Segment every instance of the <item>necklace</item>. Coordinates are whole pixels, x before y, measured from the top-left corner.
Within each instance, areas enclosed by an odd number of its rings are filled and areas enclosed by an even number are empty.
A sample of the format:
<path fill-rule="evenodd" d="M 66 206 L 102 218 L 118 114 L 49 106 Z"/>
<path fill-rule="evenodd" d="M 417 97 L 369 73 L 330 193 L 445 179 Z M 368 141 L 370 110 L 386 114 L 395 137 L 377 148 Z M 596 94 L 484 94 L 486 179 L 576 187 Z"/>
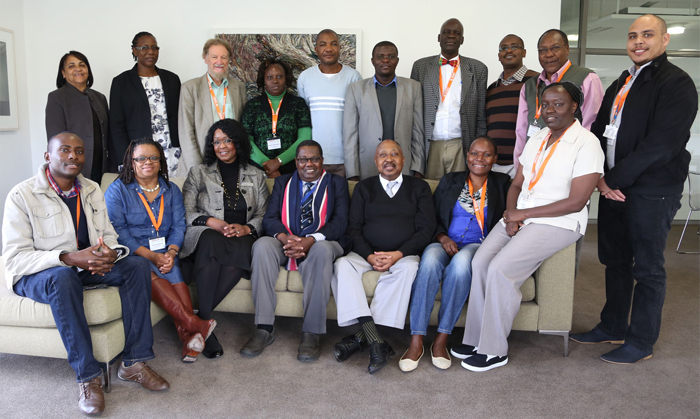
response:
<path fill-rule="evenodd" d="M 144 187 L 143 185 L 139 184 L 139 185 L 143 191 L 148 192 L 154 192 L 158 190 L 160 186 L 158 183 L 155 188 L 149 189 Z"/>
<path fill-rule="evenodd" d="M 232 205 L 231 198 L 223 180 L 220 169 L 217 164 L 217 171 L 221 179 L 221 185 L 223 189 L 224 193 L 224 197 L 226 202 L 226 206 L 230 209 L 234 209 L 235 205 L 239 198 L 240 190 L 240 173 L 237 178 L 236 191 L 235 198 Z"/>

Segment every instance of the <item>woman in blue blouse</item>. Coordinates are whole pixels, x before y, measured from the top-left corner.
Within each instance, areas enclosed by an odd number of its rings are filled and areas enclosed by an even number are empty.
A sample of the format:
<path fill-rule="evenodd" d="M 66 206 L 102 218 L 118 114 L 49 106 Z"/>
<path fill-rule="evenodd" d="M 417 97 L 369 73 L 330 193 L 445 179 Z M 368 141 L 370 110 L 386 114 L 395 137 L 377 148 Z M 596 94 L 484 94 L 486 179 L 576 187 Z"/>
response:
<path fill-rule="evenodd" d="M 507 175 L 490 171 L 497 159 L 496 148 L 490 137 L 483 136 L 473 141 L 467 155 L 467 171 L 450 173 L 443 177 L 435 191 L 434 198 L 438 225 L 434 241 L 424 250 L 412 290 L 410 310 L 411 344 L 399 362 L 400 369 L 406 372 L 414 370 L 424 353 L 423 342 L 438 291 L 442 288 L 438 318 L 438 333 L 430 349 L 432 361 L 437 368 L 446 369 L 452 364 L 447 348 L 447 341 L 461 313 L 470 291 L 471 279 L 471 261 L 484 238 L 500 219 L 505 209 L 506 196 L 510 179 Z"/>
<path fill-rule="evenodd" d="M 183 197 L 179 188 L 168 180 L 166 161 L 162 147 L 150 138 L 143 138 L 131 142 L 127 149 L 118 179 L 111 184 L 105 194 L 105 198 L 110 219 L 119 237 L 119 243 L 128 247 L 131 253 L 145 258 L 151 262 L 152 300 L 173 318 L 183 345 L 182 362 L 193 362 L 204 347 L 204 342 L 216 326 L 216 320 L 203 320 L 194 315 L 188 286 L 184 282 L 179 268 L 178 253 L 183 243 L 186 229 Z"/>

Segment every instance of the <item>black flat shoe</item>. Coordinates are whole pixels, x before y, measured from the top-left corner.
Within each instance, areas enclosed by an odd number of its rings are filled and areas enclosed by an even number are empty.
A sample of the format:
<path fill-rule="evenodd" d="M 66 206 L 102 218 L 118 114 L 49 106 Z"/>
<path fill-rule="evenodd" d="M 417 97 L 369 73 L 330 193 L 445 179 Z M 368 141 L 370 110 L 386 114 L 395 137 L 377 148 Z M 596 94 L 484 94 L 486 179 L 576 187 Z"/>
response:
<path fill-rule="evenodd" d="M 370 348 L 370 363 L 368 367 L 369 374 L 373 374 L 379 371 L 385 366 L 387 365 L 389 359 L 395 355 L 393 348 L 387 342 L 379 343 L 376 341 L 371 343 Z"/>
<path fill-rule="evenodd" d="M 350 358 L 353 354 L 362 350 L 362 342 L 355 335 L 351 335 L 344 338 L 339 342 L 334 345 L 334 351 L 333 351 L 335 358 L 338 362 L 342 362 Z"/>
<path fill-rule="evenodd" d="M 223 355 L 223 349 L 215 335 L 212 333 L 206 340 L 204 349 L 202 352 L 203 355 L 208 358 L 211 359 L 219 357 Z"/>

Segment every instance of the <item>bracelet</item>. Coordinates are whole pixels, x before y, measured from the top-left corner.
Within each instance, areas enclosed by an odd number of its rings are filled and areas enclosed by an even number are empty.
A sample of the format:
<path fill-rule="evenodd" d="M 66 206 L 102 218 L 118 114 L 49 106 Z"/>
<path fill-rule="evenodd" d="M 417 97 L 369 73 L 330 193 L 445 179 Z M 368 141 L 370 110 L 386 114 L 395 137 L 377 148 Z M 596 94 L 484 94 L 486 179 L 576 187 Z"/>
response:
<path fill-rule="evenodd" d="M 284 164 L 280 157 L 277 157 L 278 162 L 279 160 L 280 165 L 284 165 Z"/>

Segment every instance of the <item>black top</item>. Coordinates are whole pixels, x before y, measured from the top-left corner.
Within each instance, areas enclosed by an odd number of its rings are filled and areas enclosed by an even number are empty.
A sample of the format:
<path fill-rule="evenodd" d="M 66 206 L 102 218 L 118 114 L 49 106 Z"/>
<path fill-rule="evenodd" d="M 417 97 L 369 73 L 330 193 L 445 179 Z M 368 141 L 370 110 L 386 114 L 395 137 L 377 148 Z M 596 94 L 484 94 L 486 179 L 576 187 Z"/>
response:
<path fill-rule="evenodd" d="M 131 140 L 152 136 L 152 129 L 150 105 L 137 70 L 137 64 L 132 69 L 125 71 L 113 79 L 110 91 L 110 121 L 111 135 L 118 158 L 122 159 Z M 173 147 L 179 147 L 178 124 L 178 109 L 181 83 L 177 75 L 169 71 L 156 67 L 157 74 L 160 78 L 164 94 L 171 142 Z"/>
<path fill-rule="evenodd" d="M 374 176 L 360 181 L 354 189 L 350 208 L 348 234 L 353 239 L 353 250 L 365 259 L 375 251 L 401 251 L 404 256 L 420 255 L 431 240 L 436 227 L 436 220 L 430 188 L 426 182 L 420 179 L 404 175 L 402 184 L 394 197 L 390 198 L 380 183 L 379 176 Z"/>
<path fill-rule="evenodd" d="M 245 225 L 247 221 L 247 205 L 243 195 L 240 191 L 239 184 L 239 165 L 238 160 L 228 164 L 218 160 L 217 162 L 224 185 L 224 221 L 230 224 L 234 223 L 238 224 Z"/>
<path fill-rule="evenodd" d="M 393 82 L 386 86 L 382 86 L 376 83 L 375 83 L 378 102 L 379 103 L 381 118 L 382 119 L 383 133 L 382 140 L 390 139 L 394 139 L 394 129 L 397 95 L 396 83 Z"/>
<path fill-rule="evenodd" d="M 83 206 L 81 204 L 80 213 L 80 223 L 77 228 L 78 232 L 77 234 L 78 250 L 82 250 L 91 246 L 89 236 L 87 221 L 83 210 Z M 61 198 L 68 208 L 71 214 L 74 228 L 76 228 L 77 201 L 79 194 L 71 198 Z"/>
<path fill-rule="evenodd" d="M 685 147 L 690 137 L 690 130 L 698 110 L 698 93 L 690 76 L 684 71 L 668 61 L 665 52 L 643 69 L 631 87 L 623 108 L 615 148 L 615 166 L 611 169 L 606 166 L 605 181 L 610 188 L 619 189 L 624 193 L 661 195 L 682 193 L 684 181 L 687 176 L 691 157 Z M 603 151 L 607 153 L 607 139 L 603 135 L 606 126 L 610 120 L 611 109 L 616 96 L 630 73 L 626 70 L 606 91 L 602 104 L 590 131 L 600 139 Z"/>

